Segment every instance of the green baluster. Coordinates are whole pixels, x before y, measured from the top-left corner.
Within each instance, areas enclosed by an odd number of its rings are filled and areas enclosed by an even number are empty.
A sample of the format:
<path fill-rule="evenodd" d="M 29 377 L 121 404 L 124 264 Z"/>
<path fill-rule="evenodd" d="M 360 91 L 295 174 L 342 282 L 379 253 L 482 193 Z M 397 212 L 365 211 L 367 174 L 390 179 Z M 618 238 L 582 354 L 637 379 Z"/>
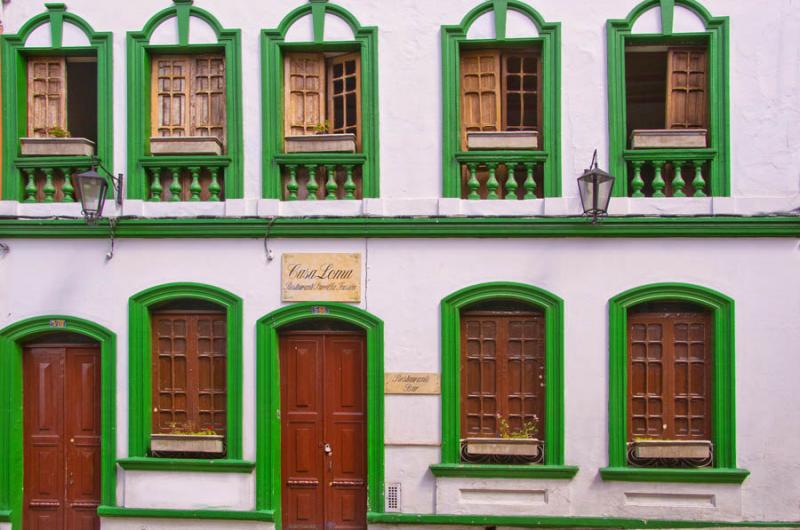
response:
<path fill-rule="evenodd" d="M 473 163 L 467 164 L 470 175 L 467 184 L 469 192 L 467 198 L 473 200 L 480 199 L 479 191 L 480 184 L 477 178 L 477 164 Z"/>
<path fill-rule="evenodd" d="M 645 184 L 643 178 L 642 180 L 641 171 L 644 161 L 634 161 L 631 162 L 633 169 L 634 174 L 633 178 L 631 182 L 632 192 L 631 196 L 634 198 L 639 198 L 646 197 L 642 190 Z"/>
<path fill-rule="evenodd" d="M 317 200 L 317 191 L 319 187 L 317 181 L 317 166 L 313 164 L 305 166 L 308 172 L 307 195 L 306 200 Z"/>
<path fill-rule="evenodd" d="M 344 166 L 346 173 L 346 179 L 344 184 L 345 194 L 345 200 L 352 200 L 356 198 L 355 195 L 356 185 L 353 180 L 353 165 L 346 165 Z"/>
<path fill-rule="evenodd" d="M 26 184 L 24 189 L 25 195 L 24 202 L 29 203 L 36 202 L 37 190 L 35 179 L 35 169 L 26 170 L 27 179 L 26 180 Z"/>
<path fill-rule="evenodd" d="M 180 180 L 181 172 L 181 168 L 179 167 L 168 168 L 171 178 L 169 190 L 170 192 L 170 201 L 175 202 L 181 201 L 182 189 Z"/>
<path fill-rule="evenodd" d="M 536 182 L 534 178 L 534 174 L 536 166 L 536 163 L 531 162 L 527 162 L 524 164 L 526 171 L 526 178 L 523 184 L 523 189 L 525 190 L 524 199 L 527 200 L 536 199 Z"/>
<path fill-rule="evenodd" d="M 200 194 L 202 190 L 200 183 L 199 184 L 200 167 L 189 167 L 192 177 L 190 188 L 189 187 L 191 195 L 189 200 L 195 202 L 200 200 Z"/>
<path fill-rule="evenodd" d="M 334 165 L 325 165 L 326 172 L 327 178 L 326 189 L 327 191 L 326 200 L 336 200 L 338 187 L 336 182 L 335 167 Z"/>
<path fill-rule="evenodd" d="M 507 178 L 505 184 L 505 188 L 506 192 L 505 199 L 508 200 L 517 200 L 517 196 L 516 192 L 518 185 L 515 178 L 516 163 L 506 163 L 507 174 Z"/>
<path fill-rule="evenodd" d="M 208 169 L 211 176 L 211 180 L 209 186 L 209 191 L 210 195 L 209 200 L 215 202 L 220 201 L 220 195 L 221 189 L 220 185 L 218 181 L 219 168 L 213 167 Z"/>
<path fill-rule="evenodd" d="M 665 182 L 663 178 L 662 173 L 663 167 L 665 163 L 661 161 L 654 161 L 653 164 L 654 164 L 655 174 L 652 185 L 653 189 L 653 197 L 658 197 L 662 198 L 665 197 L 663 190 L 665 186 Z"/>
<path fill-rule="evenodd" d="M 45 174 L 46 180 L 43 188 L 44 196 L 44 201 L 42 202 L 50 203 L 54 202 L 54 195 L 56 191 L 53 182 L 53 178 L 54 168 L 44 168 L 43 170 Z"/>
<path fill-rule="evenodd" d="M 687 197 L 683 190 L 685 186 L 685 182 L 682 176 L 682 170 L 680 162 L 672 162 L 674 176 L 673 174 L 672 184 L 673 190 L 672 197 Z"/>
<path fill-rule="evenodd" d="M 150 168 L 151 179 L 150 192 L 150 196 L 149 200 L 152 202 L 160 202 L 161 200 L 162 187 L 161 182 L 161 176 L 162 168 Z"/>
<path fill-rule="evenodd" d="M 289 179 L 287 185 L 287 191 L 288 193 L 287 200 L 292 201 L 297 200 L 298 183 L 297 182 L 297 165 L 292 164 L 287 166 L 289 173 Z"/>
<path fill-rule="evenodd" d="M 705 184 L 706 184 L 702 174 L 703 160 L 696 160 L 692 162 L 695 173 L 695 176 L 692 182 L 692 186 L 694 189 L 693 197 L 705 197 L 706 193 L 704 192 Z"/>
<path fill-rule="evenodd" d="M 71 181 L 71 169 L 68 167 L 66 167 L 61 170 L 64 178 L 61 190 L 63 195 L 62 202 L 74 202 L 74 188 Z"/>
<path fill-rule="evenodd" d="M 486 186 L 488 191 L 487 195 L 487 199 L 492 200 L 500 199 L 499 198 L 497 191 L 499 187 L 499 183 L 496 177 L 496 173 L 497 163 L 487 163 L 489 175 Z"/>

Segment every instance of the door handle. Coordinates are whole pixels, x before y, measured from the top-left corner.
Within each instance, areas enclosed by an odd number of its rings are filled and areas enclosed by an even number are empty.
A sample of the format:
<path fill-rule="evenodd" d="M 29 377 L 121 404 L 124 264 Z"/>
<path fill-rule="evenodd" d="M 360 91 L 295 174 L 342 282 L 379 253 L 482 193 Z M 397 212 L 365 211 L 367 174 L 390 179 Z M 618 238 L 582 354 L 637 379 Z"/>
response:
<path fill-rule="evenodd" d="M 332 449 L 329 443 L 325 443 L 323 449 L 323 450 L 327 456 L 330 456 L 332 453 Z"/>

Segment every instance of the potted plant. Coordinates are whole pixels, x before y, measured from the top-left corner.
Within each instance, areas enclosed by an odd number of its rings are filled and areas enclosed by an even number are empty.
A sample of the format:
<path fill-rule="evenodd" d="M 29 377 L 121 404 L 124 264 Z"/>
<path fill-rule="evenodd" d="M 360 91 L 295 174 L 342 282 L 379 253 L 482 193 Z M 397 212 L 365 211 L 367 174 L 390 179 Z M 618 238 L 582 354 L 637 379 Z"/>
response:
<path fill-rule="evenodd" d="M 68 130 L 58 127 L 54 127 L 47 130 L 47 137 L 25 137 L 20 139 L 20 148 L 22 156 L 94 156 L 95 143 L 85 138 L 72 138 Z"/>
<path fill-rule="evenodd" d="M 542 449 L 542 441 L 536 438 L 538 427 L 538 417 L 534 416 L 533 420 L 524 422 L 520 428 L 515 430 L 510 427 L 508 421 L 498 413 L 499 430 L 500 438 L 483 438 L 476 437 L 463 440 L 467 454 L 471 456 L 501 456 L 535 458 L 540 456 Z"/>
<path fill-rule="evenodd" d="M 533 130 L 529 131 L 475 131 L 467 132 L 467 150 L 493 150 L 504 149 L 519 150 L 523 149 L 530 150 L 535 150 L 539 148 L 538 135 L 538 131 Z"/>
<path fill-rule="evenodd" d="M 635 129 L 631 135 L 631 149 L 657 148 L 703 148 L 707 147 L 707 129 Z"/>
<path fill-rule="evenodd" d="M 314 126 L 314 135 L 289 135 L 285 137 L 285 153 L 312 152 L 343 152 L 352 153 L 356 151 L 356 135 L 352 133 L 330 133 L 330 126 L 328 120 Z"/>
<path fill-rule="evenodd" d="M 679 459 L 706 460 L 712 458 L 712 442 L 705 440 L 671 440 L 648 438 L 636 438 L 630 443 L 632 455 L 638 459 Z"/>
<path fill-rule="evenodd" d="M 211 426 L 204 429 L 195 430 L 190 426 L 186 429 L 178 428 L 175 424 L 171 424 L 172 433 L 151 433 L 150 451 L 154 456 L 189 456 L 218 457 L 224 455 L 224 436 L 217 434 Z"/>
<path fill-rule="evenodd" d="M 150 151 L 152 155 L 223 155 L 223 144 L 216 136 L 174 136 L 172 137 L 150 137 Z"/>

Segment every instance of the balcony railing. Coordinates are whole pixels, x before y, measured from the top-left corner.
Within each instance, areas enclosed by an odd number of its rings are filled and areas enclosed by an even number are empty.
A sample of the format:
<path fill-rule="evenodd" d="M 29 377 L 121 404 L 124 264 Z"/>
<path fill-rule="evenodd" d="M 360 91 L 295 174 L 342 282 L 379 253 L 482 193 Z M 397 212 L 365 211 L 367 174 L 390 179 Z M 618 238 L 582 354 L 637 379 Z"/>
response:
<path fill-rule="evenodd" d="M 76 201 L 73 177 L 74 174 L 86 171 L 91 168 L 91 160 L 86 157 L 75 157 L 71 160 L 57 161 L 50 161 L 44 162 L 39 160 L 29 161 L 22 160 L 17 163 L 18 171 L 18 177 L 21 183 L 22 201 L 26 203 L 70 203 Z"/>
<path fill-rule="evenodd" d="M 229 160 L 225 157 L 199 157 L 195 160 L 187 160 L 182 157 L 167 157 L 163 156 L 144 159 L 142 163 L 148 173 L 148 201 L 155 202 L 202 201 L 214 202 L 224 200 L 224 185 L 225 171 L 229 164 Z"/>
<path fill-rule="evenodd" d="M 275 161 L 281 168 L 282 195 L 284 200 L 290 201 L 303 200 L 362 200 L 362 170 L 365 160 L 364 154 L 328 153 L 323 154 L 293 153 L 277 156 Z"/>
<path fill-rule="evenodd" d="M 497 151 L 470 151 L 456 153 L 455 158 L 461 164 L 462 179 L 461 186 L 462 198 L 474 200 L 479 199 L 529 200 L 543 197 L 543 181 L 544 165 L 547 159 L 547 154 L 543 152 Z"/>
<path fill-rule="evenodd" d="M 710 162 L 714 160 L 716 153 L 710 149 L 640 149 L 624 151 L 623 156 L 627 163 L 627 171 L 629 196 L 634 198 L 649 197 L 704 197 L 710 194 L 709 186 L 710 178 Z"/>

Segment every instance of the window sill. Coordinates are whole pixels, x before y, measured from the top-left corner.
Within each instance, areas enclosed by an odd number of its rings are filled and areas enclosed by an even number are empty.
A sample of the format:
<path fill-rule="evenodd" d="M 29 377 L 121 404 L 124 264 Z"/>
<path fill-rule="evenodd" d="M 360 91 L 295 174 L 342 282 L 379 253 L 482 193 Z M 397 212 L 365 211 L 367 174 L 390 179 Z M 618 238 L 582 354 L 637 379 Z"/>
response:
<path fill-rule="evenodd" d="M 207 472 L 251 473 L 255 466 L 255 462 L 243 460 L 178 458 L 132 457 L 117 460 L 118 465 L 124 470 L 153 470 L 164 471 Z"/>
<path fill-rule="evenodd" d="M 271 511 L 246 511 L 203 509 L 197 510 L 150 508 L 132 508 L 102 505 L 97 508 L 97 516 L 104 517 L 149 518 L 196 519 L 259 521 L 273 522 L 275 514 Z"/>
<path fill-rule="evenodd" d="M 451 464 L 433 464 L 429 466 L 434 476 L 441 477 L 497 478 L 523 478 L 546 479 L 572 479 L 577 473 L 579 468 L 575 466 L 559 465 L 514 465 L 492 464 Z"/>
<path fill-rule="evenodd" d="M 600 468 L 600 474 L 603 480 L 614 481 L 645 482 L 676 482 L 741 484 L 750 473 L 748 470 L 736 468 L 707 468 L 685 469 L 653 468 L 610 467 Z"/>

